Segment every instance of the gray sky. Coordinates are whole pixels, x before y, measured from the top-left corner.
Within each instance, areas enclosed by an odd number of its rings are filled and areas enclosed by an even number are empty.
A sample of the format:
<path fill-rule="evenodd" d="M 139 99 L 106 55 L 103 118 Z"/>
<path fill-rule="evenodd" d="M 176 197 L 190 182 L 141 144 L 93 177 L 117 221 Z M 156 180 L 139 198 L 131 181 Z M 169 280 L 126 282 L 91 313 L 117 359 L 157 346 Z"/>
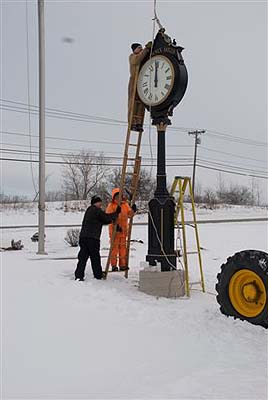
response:
<path fill-rule="evenodd" d="M 186 48 L 183 53 L 189 76 L 189 83 L 183 102 L 176 108 L 171 126 L 187 128 L 180 131 L 169 130 L 167 136 L 167 158 L 193 156 L 193 139 L 186 134 L 188 129 L 208 129 L 208 134 L 203 136 L 199 155 L 207 165 L 216 162 L 257 171 L 267 171 L 267 146 L 260 143 L 247 144 L 240 140 L 234 141 L 233 136 L 267 143 L 267 2 L 249 2 L 241 1 L 185 2 L 157 1 L 158 15 L 168 34 L 177 39 L 178 44 Z M 46 106 L 74 112 L 126 120 L 128 71 L 128 58 L 131 42 L 145 43 L 152 38 L 153 1 L 141 2 L 45 1 L 46 43 Z M 26 4 L 22 1 L 1 1 L 1 46 L 2 52 L 1 99 L 27 103 Z M 46 135 L 55 137 L 118 142 L 123 144 L 79 143 L 47 139 L 47 148 L 56 147 L 73 151 L 85 147 L 114 156 L 122 155 L 126 128 L 94 124 L 54 118 L 46 118 Z M 4 193 L 34 194 L 29 164 L 4 161 L 2 165 L 3 169 L 2 181 Z M 28 1 L 30 68 L 30 97 L 32 105 L 38 103 L 38 73 L 37 10 L 36 1 Z M 1 116 L 1 131 L 28 133 L 28 115 L 4 110 Z M 219 178 L 219 172 L 198 168 L 197 175 L 203 187 L 216 185 Z M 12 144 L 29 146 L 29 137 L 2 134 L 2 148 L 12 148 Z M 50 165 L 46 167 L 49 175 L 48 189 L 58 189 L 60 182 L 60 166 Z M 251 186 L 252 178 L 222 173 L 222 177 L 226 182 L 234 182 Z M 174 175 L 191 175 L 191 167 L 168 168 L 168 178 L 170 182 Z M 150 156 L 148 129 L 144 134 L 142 154 Z M 38 117 L 31 115 L 31 128 L 34 135 L 38 133 Z M 266 179 L 255 179 L 261 188 L 263 199 L 267 191 Z M 151 129 L 152 144 L 156 144 L 155 126 Z M 75 39 L 71 44 L 63 42 L 64 36 Z M 231 136 L 217 136 L 217 131 Z M 37 139 L 32 139 L 33 147 L 38 144 Z M 36 180 L 37 182 L 37 165 L 34 165 Z M 16 157 L 7 153 L 2 154 L 6 157 Z M 19 150 L 28 149 L 17 146 Z M 154 156 L 157 150 L 153 147 Z"/>

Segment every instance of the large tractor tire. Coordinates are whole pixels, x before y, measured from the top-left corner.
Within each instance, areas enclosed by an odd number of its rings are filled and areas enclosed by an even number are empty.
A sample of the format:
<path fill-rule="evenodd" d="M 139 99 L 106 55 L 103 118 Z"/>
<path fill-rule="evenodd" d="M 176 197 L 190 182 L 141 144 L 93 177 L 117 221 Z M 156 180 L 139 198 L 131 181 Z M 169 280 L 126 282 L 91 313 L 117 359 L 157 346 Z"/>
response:
<path fill-rule="evenodd" d="M 268 328 L 268 254 L 264 252 L 255 250 L 246 250 L 237 253 L 227 259 L 227 262 L 221 266 L 221 271 L 217 276 L 218 281 L 216 285 L 217 296 L 217 300 L 220 305 L 220 309 L 223 314 L 248 321 L 251 323 Z"/>

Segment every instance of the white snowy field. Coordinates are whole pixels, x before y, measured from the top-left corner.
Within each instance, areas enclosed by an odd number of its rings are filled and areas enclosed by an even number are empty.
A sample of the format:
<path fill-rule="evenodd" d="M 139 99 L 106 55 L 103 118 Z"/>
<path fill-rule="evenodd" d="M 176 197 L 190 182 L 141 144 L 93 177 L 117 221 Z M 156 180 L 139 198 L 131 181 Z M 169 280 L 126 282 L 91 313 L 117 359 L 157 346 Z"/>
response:
<path fill-rule="evenodd" d="M 37 244 L 29 241 L 34 229 L 2 230 L 2 246 L 9 245 L 11 239 L 22 239 L 25 247 L 22 251 L 1 253 L 2 277 L 2 399 L 209 399 L 233 399 L 267 400 L 268 368 L 267 329 L 222 316 L 214 295 L 216 278 L 222 263 L 234 252 L 249 248 L 267 251 L 267 222 L 204 224 L 199 226 L 207 294 L 192 290 L 191 299 L 158 299 L 139 292 L 138 287 L 139 262 L 145 260 L 147 249 L 147 226 L 134 226 L 133 239 L 142 239 L 145 244 L 137 243 L 132 244 L 130 277 L 127 281 L 121 274 L 110 274 L 107 281 L 95 281 L 88 262 L 86 282 L 74 282 L 73 277 L 78 249 L 68 247 L 64 241 L 66 228 L 47 229 L 46 246 L 47 256 L 36 256 Z M 36 223 L 27 211 L 17 213 L 9 211 L 2 215 L 3 225 Z M 51 210 L 47 217 L 49 223 L 71 223 L 69 217 L 81 223 L 82 213 L 66 214 Z M 219 212 L 227 217 L 252 216 L 267 216 L 265 210 L 239 208 Z M 196 259 L 192 256 L 190 264 L 191 280 L 197 281 L 198 273 Z M 107 228 L 103 228 L 102 255 L 108 255 Z M 209 218 L 217 217 L 217 210 L 209 212 Z M 194 244 L 189 230 L 189 248 Z"/>
<path fill-rule="evenodd" d="M 218 208 L 211 210 L 205 205 L 199 205 L 196 209 L 198 220 L 211 219 L 249 218 L 268 217 L 268 211 L 267 207 L 232 206 L 219 205 Z M 69 202 L 68 207 L 69 212 L 64 212 L 65 202 L 52 202 L 46 204 L 46 224 L 80 224 L 83 217 L 83 210 L 85 210 L 88 205 L 88 203 L 84 201 L 76 201 L 72 202 Z M 6 226 L 31 225 L 37 224 L 37 203 L 25 203 L 23 208 L 19 208 L 17 204 L 13 205 L 0 205 L 0 211 L 1 225 Z M 185 206 L 185 213 L 186 219 L 192 219 L 191 207 L 188 203 Z M 138 215 L 136 217 L 136 221 L 147 221 L 147 217 Z M 80 213 L 77 209 L 81 209 Z"/>

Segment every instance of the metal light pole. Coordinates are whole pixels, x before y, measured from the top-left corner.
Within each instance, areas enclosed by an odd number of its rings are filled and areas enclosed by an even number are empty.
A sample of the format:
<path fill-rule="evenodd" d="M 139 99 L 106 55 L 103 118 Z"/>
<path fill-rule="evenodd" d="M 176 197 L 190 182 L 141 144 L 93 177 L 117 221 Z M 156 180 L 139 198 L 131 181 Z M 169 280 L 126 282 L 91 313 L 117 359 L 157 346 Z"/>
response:
<path fill-rule="evenodd" d="M 39 49 L 39 202 L 38 207 L 39 211 L 38 216 L 38 254 L 46 254 L 45 251 L 44 237 L 45 235 L 45 35 L 44 12 L 44 0 L 38 0 L 38 27 Z"/>
<path fill-rule="evenodd" d="M 190 135 L 194 135 L 195 137 L 194 157 L 193 173 L 192 180 L 192 188 L 193 196 L 194 198 L 195 184 L 196 164 L 197 156 L 197 147 L 201 142 L 201 138 L 199 137 L 201 134 L 207 132 L 204 130 L 198 130 L 194 131 L 191 131 L 187 133 Z"/>

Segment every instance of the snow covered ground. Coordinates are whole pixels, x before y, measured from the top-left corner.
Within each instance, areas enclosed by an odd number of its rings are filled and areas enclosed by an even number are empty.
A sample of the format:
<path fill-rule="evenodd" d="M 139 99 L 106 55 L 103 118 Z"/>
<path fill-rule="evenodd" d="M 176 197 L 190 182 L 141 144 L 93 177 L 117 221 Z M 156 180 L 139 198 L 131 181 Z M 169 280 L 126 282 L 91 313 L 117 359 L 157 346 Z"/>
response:
<path fill-rule="evenodd" d="M 238 223 L 199 225 L 207 293 L 192 290 L 191 299 L 158 299 L 139 292 L 138 287 L 139 262 L 144 260 L 147 250 L 147 226 L 134 226 L 133 239 L 143 239 L 145 244 L 137 243 L 132 244 L 130 277 L 127 281 L 119 274 L 110 274 L 107 281 L 97 281 L 92 278 L 90 263 L 87 269 L 87 278 L 85 282 L 75 282 L 72 277 L 76 262 L 77 249 L 68 247 L 64 241 L 66 228 L 47 229 L 46 248 L 48 256 L 36 256 L 36 244 L 29 241 L 34 229 L 2 230 L 2 246 L 9 245 L 11 239 L 21 239 L 26 247 L 20 252 L 1 252 L 2 266 L 2 399 L 9 399 L 179 399 L 236 399 L 267 400 L 268 364 L 267 333 L 265 329 L 223 316 L 220 312 L 214 296 L 216 276 L 222 263 L 235 252 L 247 248 L 267 250 L 267 222 L 251 222 L 247 223 Z M 213 210 L 199 210 L 203 218 L 241 217 L 267 216 L 266 210 L 243 208 Z M 3 225 L 36 223 L 36 211 L 5 211 L 2 216 Z M 54 207 L 47 214 L 47 223 L 80 223 L 82 213 L 64 213 Z M 190 263 L 191 280 L 195 281 L 198 277 L 196 260 L 193 255 Z M 103 228 L 102 255 L 108 255 L 107 228 Z M 190 231 L 189 248 L 194 244 Z"/>
<path fill-rule="evenodd" d="M 226 206 L 220 205 L 215 209 L 211 210 L 205 205 L 201 205 L 196 208 L 197 216 L 199 220 L 210 219 L 248 218 L 268 217 L 268 207 L 233 206 Z M 69 212 L 64 212 L 64 202 L 47 203 L 46 208 L 46 224 L 81 224 L 83 213 L 89 203 L 82 202 L 70 202 L 69 207 L 68 205 Z M 38 218 L 37 209 L 37 203 L 25 203 L 24 208 L 20 208 L 16 205 L 0 205 L 0 211 L 1 225 L 5 226 L 28 225 L 37 225 Z M 186 204 L 185 207 L 186 211 L 185 213 L 186 219 L 192 219 L 192 216 L 190 204 Z M 135 221 L 147 221 L 147 217 L 143 215 L 138 215 Z M 77 211 L 78 207 L 81 211 Z"/>

